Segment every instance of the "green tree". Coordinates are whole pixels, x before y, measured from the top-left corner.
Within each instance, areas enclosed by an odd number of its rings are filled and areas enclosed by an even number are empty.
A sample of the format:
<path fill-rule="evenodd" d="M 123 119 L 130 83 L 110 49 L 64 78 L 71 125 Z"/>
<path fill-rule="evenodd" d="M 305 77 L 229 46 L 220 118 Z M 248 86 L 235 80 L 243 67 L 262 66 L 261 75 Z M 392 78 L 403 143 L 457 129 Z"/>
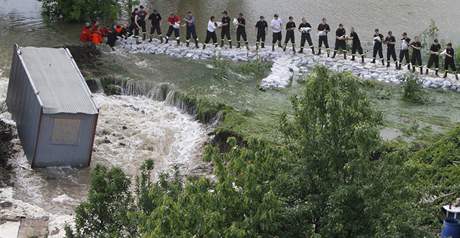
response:
<path fill-rule="evenodd" d="M 291 170 L 293 177 L 290 194 L 283 196 L 292 198 L 289 202 L 290 206 L 303 208 L 294 211 L 294 216 L 301 220 L 286 229 L 296 231 L 292 236 L 298 237 L 320 235 L 326 237 L 367 237 L 371 234 L 377 237 L 390 237 L 394 236 L 417 237 L 421 232 L 418 227 L 414 229 L 407 219 L 414 210 L 412 204 L 416 196 L 407 185 L 403 171 L 392 165 L 393 161 L 384 159 L 379 151 L 381 147 L 377 126 L 381 125 L 381 115 L 374 111 L 355 77 L 348 73 L 333 73 L 324 67 L 318 67 L 309 77 L 303 94 L 293 99 L 294 116 L 290 120 L 286 115 L 282 118 L 281 127 L 285 137 L 285 141 L 293 155 Z"/>
<path fill-rule="evenodd" d="M 130 181 L 119 168 L 114 168 L 109 170 L 105 167 L 97 165 L 91 175 L 91 186 L 88 196 L 88 200 L 79 205 L 76 209 L 75 229 L 76 233 L 75 237 L 129 237 L 136 232 L 136 225 L 132 225 L 129 215 L 133 210 L 133 199 L 129 189 Z"/>
<path fill-rule="evenodd" d="M 116 20 L 120 11 L 121 7 L 120 3 L 116 0 L 43 0 L 42 5 L 44 15 L 45 14 L 52 18 L 62 18 L 62 20 L 69 22 L 82 22 L 92 20 L 100 19 L 106 21 L 112 21 Z"/>

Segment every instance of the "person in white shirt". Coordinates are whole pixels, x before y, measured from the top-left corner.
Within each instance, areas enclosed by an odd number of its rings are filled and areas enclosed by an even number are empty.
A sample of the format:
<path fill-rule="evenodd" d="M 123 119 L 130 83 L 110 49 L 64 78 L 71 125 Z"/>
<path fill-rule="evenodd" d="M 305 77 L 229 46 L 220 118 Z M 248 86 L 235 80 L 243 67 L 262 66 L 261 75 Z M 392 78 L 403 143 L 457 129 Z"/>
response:
<path fill-rule="evenodd" d="M 282 37 L 282 33 L 283 21 L 279 18 L 278 14 L 275 14 L 274 17 L 271 22 L 271 26 L 270 24 L 273 33 L 272 52 L 273 50 L 274 52 L 276 43 L 278 43 L 278 45 L 281 49 L 282 47 L 282 43 L 281 45 Z"/>
<path fill-rule="evenodd" d="M 216 22 L 215 21 L 215 17 L 213 16 L 211 16 L 207 27 L 207 32 L 204 45 L 203 44 L 203 49 L 205 49 L 207 44 L 212 40 L 214 45 L 217 47 L 218 43 L 217 42 L 217 38 L 216 31 L 217 27 L 218 27 Z"/>

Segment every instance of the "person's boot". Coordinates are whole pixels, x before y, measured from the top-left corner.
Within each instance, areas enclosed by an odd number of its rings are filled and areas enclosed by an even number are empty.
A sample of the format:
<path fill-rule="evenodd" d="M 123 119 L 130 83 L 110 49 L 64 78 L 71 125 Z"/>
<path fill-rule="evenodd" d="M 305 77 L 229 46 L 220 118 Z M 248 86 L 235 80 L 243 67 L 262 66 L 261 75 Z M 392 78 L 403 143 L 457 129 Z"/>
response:
<path fill-rule="evenodd" d="M 238 42 L 237 45 L 236 49 L 237 47 L 239 49 L 241 46 L 240 42 Z"/>
<path fill-rule="evenodd" d="M 274 53 L 275 49 L 275 45 L 272 45 L 272 50 Z"/>
<path fill-rule="evenodd" d="M 389 68 L 390 66 L 390 61 L 387 61 L 387 66 L 385 67 Z"/>
<path fill-rule="evenodd" d="M 423 66 L 420 66 L 420 74 L 423 75 Z"/>
<path fill-rule="evenodd" d="M 447 78 L 448 73 L 447 70 L 444 74 L 443 78 Z"/>
<path fill-rule="evenodd" d="M 321 55 L 321 48 L 319 48 L 318 51 L 317 55 Z"/>
<path fill-rule="evenodd" d="M 205 50 L 206 48 L 206 44 L 203 44 L 203 48 L 201 49 Z"/>
<path fill-rule="evenodd" d="M 381 61 L 383 66 L 385 66 L 385 62 L 383 58 Z"/>
<path fill-rule="evenodd" d="M 232 49 L 232 41 L 230 39 L 228 42 L 229 44 L 229 48 Z"/>
<path fill-rule="evenodd" d="M 333 58 L 335 58 L 337 52 L 335 50 L 332 57 Z"/>
<path fill-rule="evenodd" d="M 327 49 L 327 57 L 330 57 L 330 51 L 331 50 Z"/>
<path fill-rule="evenodd" d="M 407 64 L 407 68 L 410 72 L 411 68 L 411 65 L 409 64 Z"/>
<path fill-rule="evenodd" d="M 284 53 L 285 52 L 287 47 L 287 44 L 285 44 L 283 48 Z"/>
<path fill-rule="evenodd" d="M 314 47 L 311 47 L 312 53 L 314 56 L 315 52 Z"/>
<path fill-rule="evenodd" d="M 295 45 L 296 44 L 292 44 L 292 48 L 294 56 L 296 54 Z"/>
<path fill-rule="evenodd" d="M 259 43 L 256 42 L 256 51 L 260 50 L 259 49 Z"/>
<path fill-rule="evenodd" d="M 305 48 L 301 47 L 298 53 L 303 53 L 303 49 Z"/>
<path fill-rule="evenodd" d="M 399 68 L 398 62 L 396 60 L 395 65 L 396 70 L 400 69 Z"/>
<path fill-rule="evenodd" d="M 180 46 L 180 38 L 178 37 L 176 38 L 177 44 L 177 46 Z"/>
<path fill-rule="evenodd" d="M 352 55 L 351 61 L 355 61 L 355 55 Z"/>
<path fill-rule="evenodd" d="M 244 44 L 246 45 L 246 49 L 249 50 L 250 50 L 249 45 L 249 43 L 247 42 Z"/>
<path fill-rule="evenodd" d="M 438 72 L 440 70 L 435 70 L 435 76 L 439 77 Z"/>
<path fill-rule="evenodd" d="M 222 38 L 220 46 L 222 49 L 224 46 L 224 40 Z"/>
<path fill-rule="evenodd" d="M 149 42 L 150 43 L 151 43 L 153 39 L 152 40 L 152 35 L 150 35 Z"/>
<path fill-rule="evenodd" d="M 169 37 L 166 37 L 165 42 L 165 44 L 168 44 L 169 40 Z"/>
<path fill-rule="evenodd" d="M 458 76 L 459 75 L 455 73 L 455 76 L 456 80 L 459 80 Z"/>
<path fill-rule="evenodd" d="M 428 67 L 425 71 L 425 74 L 428 75 L 429 73 Z"/>
<path fill-rule="evenodd" d="M 189 43 L 190 43 L 188 39 L 186 42 L 186 47 L 188 48 L 189 47 Z"/>
<path fill-rule="evenodd" d="M 159 35 L 160 39 L 160 43 L 163 43 L 163 39 L 162 35 Z"/>
<path fill-rule="evenodd" d="M 415 73 L 416 69 L 416 67 L 414 65 L 412 68 L 412 72 Z"/>
<path fill-rule="evenodd" d="M 376 63 L 376 59 L 374 58 L 371 63 L 374 64 Z"/>
<path fill-rule="evenodd" d="M 144 39 L 141 41 L 145 41 L 146 39 L 146 34 L 144 32 L 143 37 L 142 39 Z"/>
<path fill-rule="evenodd" d="M 265 45 L 263 41 L 261 44 L 261 48 L 265 48 Z"/>
<path fill-rule="evenodd" d="M 362 64 L 366 63 L 365 62 L 365 57 L 363 56 L 361 56 L 362 60 Z"/>
<path fill-rule="evenodd" d="M 344 56 L 344 60 L 348 59 L 347 58 L 347 55 L 345 51 Z"/>

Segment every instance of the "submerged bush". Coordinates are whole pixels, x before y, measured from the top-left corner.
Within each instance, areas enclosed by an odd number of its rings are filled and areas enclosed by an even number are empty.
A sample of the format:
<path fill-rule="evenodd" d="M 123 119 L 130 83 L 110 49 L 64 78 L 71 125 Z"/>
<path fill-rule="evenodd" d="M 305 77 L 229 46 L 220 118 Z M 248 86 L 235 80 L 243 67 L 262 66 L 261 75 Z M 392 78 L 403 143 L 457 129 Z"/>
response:
<path fill-rule="evenodd" d="M 409 73 L 404 76 L 403 83 L 403 91 L 402 100 L 413 103 L 423 104 L 426 100 L 421 80 L 414 74 L 410 73 Z"/>

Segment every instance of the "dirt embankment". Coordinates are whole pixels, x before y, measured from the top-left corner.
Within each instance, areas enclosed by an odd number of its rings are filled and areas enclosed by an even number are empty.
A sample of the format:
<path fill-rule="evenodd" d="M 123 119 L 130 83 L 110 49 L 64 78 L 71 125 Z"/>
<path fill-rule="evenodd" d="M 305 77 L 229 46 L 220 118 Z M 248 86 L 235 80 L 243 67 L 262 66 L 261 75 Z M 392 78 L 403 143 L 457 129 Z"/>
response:
<path fill-rule="evenodd" d="M 15 152 L 13 149 L 12 139 L 15 137 L 14 131 L 12 126 L 8 124 L 1 120 L 0 121 L 0 187 L 6 187 L 10 181 L 9 176 L 10 176 L 10 172 L 12 168 L 8 165 L 7 161 Z"/>

